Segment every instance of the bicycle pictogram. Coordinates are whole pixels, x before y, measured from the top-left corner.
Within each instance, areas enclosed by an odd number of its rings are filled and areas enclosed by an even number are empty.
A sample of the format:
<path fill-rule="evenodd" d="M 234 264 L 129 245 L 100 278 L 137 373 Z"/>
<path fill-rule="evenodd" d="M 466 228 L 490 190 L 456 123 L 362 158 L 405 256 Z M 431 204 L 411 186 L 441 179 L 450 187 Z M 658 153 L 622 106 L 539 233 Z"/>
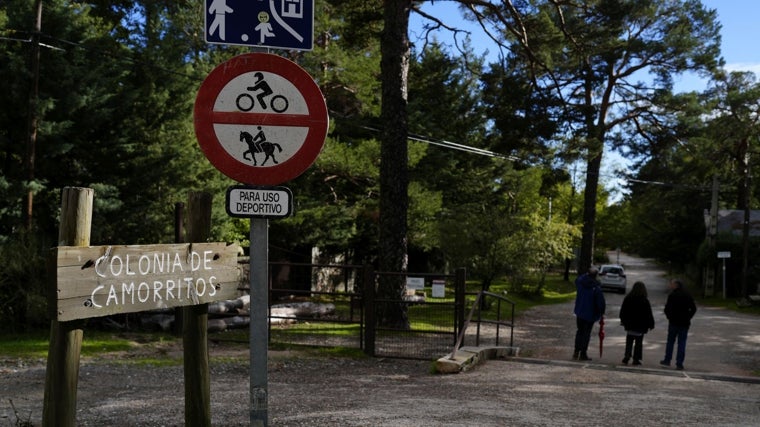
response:
<path fill-rule="evenodd" d="M 253 92 L 255 96 L 247 92 L 238 95 L 236 99 L 236 104 L 239 110 L 246 112 L 250 111 L 256 107 L 258 100 L 258 105 L 265 110 L 269 107 L 275 112 L 280 113 L 286 111 L 289 105 L 287 98 L 279 94 L 274 95 L 272 90 L 268 83 L 264 80 L 264 75 L 260 72 L 256 72 L 254 76 L 256 80 L 253 86 L 246 87 L 248 91 Z M 267 97 L 270 97 L 267 104 Z"/>

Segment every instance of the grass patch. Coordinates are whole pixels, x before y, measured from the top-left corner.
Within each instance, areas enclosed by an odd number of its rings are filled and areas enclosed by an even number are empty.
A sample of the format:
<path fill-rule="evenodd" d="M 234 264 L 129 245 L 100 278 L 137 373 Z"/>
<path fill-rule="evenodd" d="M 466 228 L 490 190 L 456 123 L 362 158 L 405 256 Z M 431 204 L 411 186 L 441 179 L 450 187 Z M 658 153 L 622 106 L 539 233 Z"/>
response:
<path fill-rule="evenodd" d="M 179 366 L 183 364 L 183 359 L 179 358 L 161 357 L 138 356 L 136 357 L 113 359 L 108 359 L 108 362 L 113 364 L 134 366 L 147 367 L 168 367 Z"/>
<path fill-rule="evenodd" d="M 97 357 L 106 354 L 134 352 L 142 348 L 152 348 L 161 355 L 160 346 L 170 344 L 176 338 L 157 333 L 134 333 L 120 334 L 89 330 L 85 329 L 83 335 L 80 357 Z M 50 337 L 48 331 L 35 331 L 25 334 L 0 335 L 0 354 L 4 357 L 26 360 L 41 359 L 46 359 L 48 354 Z M 160 357 L 151 362 L 149 357 L 145 359 L 146 363 L 161 364 L 164 359 Z M 128 355 L 124 360 L 129 361 Z"/>
<path fill-rule="evenodd" d="M 742 306 L 738 304 L 736 298 L 731 298 L 723 299 L 722 296 L 715 296 L 711 297 L 702 297 L 697 300 L 702 304 L 714 307 L 721 307 L 735 312 L 753 315 L 760 316 L 760 305 L 756 304 L 749 306 Z"/>
<path fill-rule="evenodd" d="M 175 366 L 182 363 L 182 358 L 168 353 L 170 349 L 182 351 L 181 339 L 168 334 L 151 332 L 119 333 L 91 330 L 84 327 L 81 356 L 102 360 L 108 359 L 108 355 L 119 355 L 109 360 L 119 363 L 153 366 Z M 360 348 L 316 346 L 277 342 L 277 334 L 296 336 L 320 335 L 338 337 L 359 337 L 359 323 L 335 323 L 314 321 L 271 327 L 273 338 L 269 348 L 276 351 L 297 351 L 316 356 L 353 357 L 366 357 Z M 489 290 L 493 293 L 502 295 L 515 303 L 515 315 L 538 305 L 555 304 L 572 301 L 575 295 L 574 284 L 563 281 L 560 274 L 548 275 L 541 291 L 537 291 L 529 285 L 515 286 L 504 280 L 494 282 Z M 412 328 L 419 330 L 436 330 L 453 327 L 453 315 L 454 289 L 446 288 L 445 298 L 427 298 L 428 304 L 409 305 L 408 312 Z M 49 330 L 38 330 L 22 334 L 0 335 L 0 354 L 3 358 L 29 360 L 46 360 L 49 346 Z M 247 327 L 209 335 L 209 339 L 215 346 L 248 346 L 249 332 Z M 335 304 L 338 317 L 353 318 L 358 321 L 358 310 L 351 310 L 349 300 L 332 298 L 328 301 Z M 737 308 L 734 300 L 714 299 L 710 301 L 736 310 L 760 315 L 760 307 Z M 467 293 L 477 293 L 480 289 L 480 282 L 467 282 Z M 511 313 L 511 305 L 502 303 L 502 312 L 498 316 L 505 320 Z M 484 314 L 484 318 L 497 318 L 494 303 Z M 474 296 L 467 295 L 465 309 L 467 314 L 474 301 Z M 225 362 L 229 356 L 211 359 L 217 362 Z"/>
<path fill-rule="evenodd" d="M 516 284 L 508 282 L 505 280 L 495 281 L 491 286 L 489 291 L 496 294 L 503 295 L 511 301 L 515 303 L 515 309 L 517 315 L 535 306 L 565 303 L 574 300 L 576 291 L 575 286 L 572 282 L 564 281 L 562 276 L 558 273 L 553 274 L 548 274 L 540 291 L 538 290 L 538 286 L 531 283 L 538 283 L 538 278 L 531 278 L 527 279 L 528 284 Z M 480 290 L 479 285 L 468 284 L 468 291 L 476 292 Z"/>
<path fill-rule="evenodd" d="M 34 331 L 26 334 L 13 334 L 0 336 L 0 355 L 8 358 L 31 359 L 43 359 L 47 358 L 49 343 L 49 334 L 44 331 Z"/>
<path fill-rule="evenodd" d="M 369 357 L 362 350 L 357 348 L 343 347 L 317 346 L 289 343 L 277 342 L 272 342 L 269 346 L 269 351 L 290 352 L 296 352 L 300 355 L 306 357 L 312 356 L 315 357 L 327 357 L 346 358 L 363 359 Z"/>
<path fill-rule="evenodd" d="M 312 321 L 301 321 L 303 322 L 281 325 L 273 325 L 271 329 L 271 334 L 274 335 L 282 331 L 286 332 L 293 335 L 303 335 L 315 333 L 326 333 L 332 336 L 356 336 L 359 332 L 359 324 L 346 324 Z"/>

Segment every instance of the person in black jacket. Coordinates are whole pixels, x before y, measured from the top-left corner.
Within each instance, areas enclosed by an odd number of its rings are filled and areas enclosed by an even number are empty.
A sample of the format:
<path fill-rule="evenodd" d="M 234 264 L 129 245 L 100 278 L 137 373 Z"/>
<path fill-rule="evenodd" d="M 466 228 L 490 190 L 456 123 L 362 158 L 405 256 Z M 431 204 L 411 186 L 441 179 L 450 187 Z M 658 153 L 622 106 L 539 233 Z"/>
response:
<path fill-rule="evenodd" d="M 627 365 L 631 357 L 633 348 L 633 365 L 641 365 L 642 355 L 643 338 L 646 333 L 654 328 L 655 324 L 650 302 L 649 302 L 645 283 L 638 281 L 633 284 L 632 289 L 624 299 L 620 311 L 620 315 L 621 325 L 626 329 L 626 340 L 624 357 L 622 363 Z"/>
<path fill-rule="evenodd" d="M 664 311 L 669 322 L 665 357 L 660 363 L 662 366 L 669 366 L 673 355 L 673 349 L 676 338 L 678 341 L 676 360 L 676 367 L 679 371 L 684 369 L 683 363 L 685 358 L 685 354 L 686 342 L 691 320 L 697 310 L 694 299 L 684 288 L 683 284 L 680 280 L 674 279 L 670 281 L 670 287 L 671 291 L 667 299 Z"/>

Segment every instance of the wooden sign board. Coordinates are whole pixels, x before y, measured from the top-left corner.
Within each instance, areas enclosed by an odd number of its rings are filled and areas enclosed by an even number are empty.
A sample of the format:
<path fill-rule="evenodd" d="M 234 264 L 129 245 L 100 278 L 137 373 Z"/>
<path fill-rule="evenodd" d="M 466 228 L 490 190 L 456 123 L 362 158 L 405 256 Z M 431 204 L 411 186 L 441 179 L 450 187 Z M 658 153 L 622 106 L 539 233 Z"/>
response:
<path fill-rule="evenodd" d="M 54 257 L 56 265 L 55 297 L 56 315 L 58 322 L 117 314 L 200 304 L 237 298 L 243 271 L 238 266 L 239 246 L 222 243 L 193 243 L 186 244 L 106 246 L 90 247 L 54 247 Z"/>

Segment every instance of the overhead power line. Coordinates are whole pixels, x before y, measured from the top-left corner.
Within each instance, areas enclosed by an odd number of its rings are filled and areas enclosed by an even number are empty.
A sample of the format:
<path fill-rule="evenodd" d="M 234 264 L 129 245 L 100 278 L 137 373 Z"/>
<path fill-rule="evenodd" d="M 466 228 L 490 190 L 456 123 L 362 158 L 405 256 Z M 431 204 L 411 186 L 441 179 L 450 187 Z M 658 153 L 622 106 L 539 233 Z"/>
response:
<path fill-rule="evenodd" d="M 503 154 L 466 145 L 453 142 L 420 135 L 414 134 L 408 134 L 407 139 L 414 141 L 421 142 L 429 144 L 457 150 L 490 157 L 494 157 L 516 162 L 522 160 L 517 157 Z M 378 133 L 381 131 L 379 129 L 362 125 L 357 125 L 358 127 Z"/>
<path fill-rule="evenodd" d="M 632 182 L 651 185 L 655 185 L 673 188 L 679 188 L 692 190 L 705 191 L 711 191 L 711 187 L 707 186 L 694 186 L 679 184 L 663 182 L 642 180 L 631 178 L 624 176 L 623 179 Z"/>
<path fill-rule="evenodd" d="M 413 134 L 409 134 L 408 139 L 415 141 L 421 142 L 444 147 L 486 156 L 491 157 L 495 157 L 516 162 L 521 160 L 517 157 L 494 152 L 449 141 L 443 140 L 436 140 L 432 138 Z"/>

